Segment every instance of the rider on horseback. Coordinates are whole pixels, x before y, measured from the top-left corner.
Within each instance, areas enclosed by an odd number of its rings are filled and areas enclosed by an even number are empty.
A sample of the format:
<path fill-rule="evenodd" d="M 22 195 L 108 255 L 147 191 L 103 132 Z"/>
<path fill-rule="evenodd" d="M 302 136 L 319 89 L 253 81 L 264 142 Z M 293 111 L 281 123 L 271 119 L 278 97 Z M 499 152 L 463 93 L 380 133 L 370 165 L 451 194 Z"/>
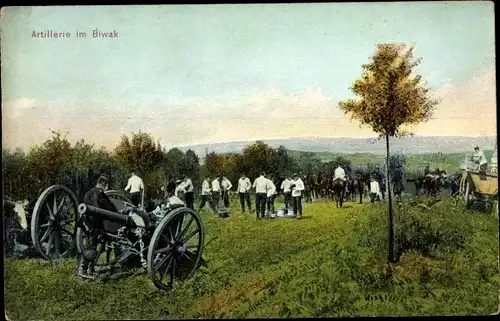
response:
<path fill-rule="evenodd" d="M 346 180 L 346 174 L 343 168 L 339 166 L 335 169 L 334 173 L 334 177 L 333 181 L 341 180 L 343 182 L 347 181 Z"/>

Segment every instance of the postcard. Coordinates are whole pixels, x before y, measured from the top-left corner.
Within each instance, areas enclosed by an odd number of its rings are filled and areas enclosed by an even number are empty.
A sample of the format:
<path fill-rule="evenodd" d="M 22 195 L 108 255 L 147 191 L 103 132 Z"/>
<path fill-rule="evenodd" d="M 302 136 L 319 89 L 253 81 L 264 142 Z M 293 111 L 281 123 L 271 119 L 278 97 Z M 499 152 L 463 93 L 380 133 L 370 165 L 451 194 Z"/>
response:
<path fill-rule="evenodd" d="M 5 317 L 11 320 L 177 319 L 480 315 L 498 314 L 500 307 L 496 89 L 494 7 L 491 1 L 441 2 L 321 3 L 8 7 L 1 9 L 2 175 L 4 225 Z"/>

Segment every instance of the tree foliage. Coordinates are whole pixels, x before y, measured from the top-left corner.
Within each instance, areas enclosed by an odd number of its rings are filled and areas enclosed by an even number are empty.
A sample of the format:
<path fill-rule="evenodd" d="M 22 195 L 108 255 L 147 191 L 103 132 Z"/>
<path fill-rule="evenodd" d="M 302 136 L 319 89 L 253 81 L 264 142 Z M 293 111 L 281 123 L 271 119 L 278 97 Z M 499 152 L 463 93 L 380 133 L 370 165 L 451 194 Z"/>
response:
<path fill-rule="evenodd" d="M 421 62 L 422 58 L 414 58 L 413 54 L 414 46 L 407 47 L 403 44 L 379 44 L 371 62 L 362 66 L 363 70 L 361 78 L 355 81 L 351 89 L 360 99 L 350 99 L 340 102 L 340 109 L 362 124 L 370 125 L 374 131 L 382 136 L 397 136 L 406 133 L 404 126 L 411 125 L 430 120 L 438 101 L 430 98 L 429 91 L 425 86 L 420 75 L 415 74 L 414 70 Z"/>

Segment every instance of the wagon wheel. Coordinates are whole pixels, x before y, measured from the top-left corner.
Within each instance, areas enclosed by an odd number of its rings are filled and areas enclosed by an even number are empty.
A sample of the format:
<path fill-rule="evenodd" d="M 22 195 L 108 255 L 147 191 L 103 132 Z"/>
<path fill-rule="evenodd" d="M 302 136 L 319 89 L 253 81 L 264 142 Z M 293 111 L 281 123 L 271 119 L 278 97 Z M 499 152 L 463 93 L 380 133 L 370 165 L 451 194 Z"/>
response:
<path fill-rule="evenodd" d="M 130 198 L 124 193 L 120 191 L 116 190 L 109 190 L 104 193 L 107 195 L 117 208 L 120 211 L 126 205 L 123 203 L 127 203 L 131 206 L 134 206 Z"/>
<path fill-rule="evenodd" d="M 173 288 L 174 283 L 174 279 L 186 279 L 191 277 L 197 270 L 200 264 L 204 243 L 204 228 L 201 220 L 197 213 L 190 209 L 185 207 L 172 210 L 161 220 L 154 233 L 148 250 L 147 261 L 148 273 L 152 279 L 156 287 L 165 290 Z"/>
<path fill-rule="evenodd" d="M 32 242 L 36 250 L 44 259 L 51 260 L 57 260 L 72 254 L 75 246 L 76 223 L 79 217 L 77 210 L 78 201 L 74 193 L 68 188 L 62 185 L 53 185 L 42 192 L 34 207 L 30 226 Z"/>

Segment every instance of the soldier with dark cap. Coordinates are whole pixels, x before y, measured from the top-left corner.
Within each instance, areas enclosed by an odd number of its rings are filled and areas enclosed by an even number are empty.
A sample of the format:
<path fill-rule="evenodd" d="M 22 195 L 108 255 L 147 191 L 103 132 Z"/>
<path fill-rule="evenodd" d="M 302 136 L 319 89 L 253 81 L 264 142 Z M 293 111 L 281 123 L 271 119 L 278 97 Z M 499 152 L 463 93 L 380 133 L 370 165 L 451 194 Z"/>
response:
<path fill-rule="evenodd" d="M 109 178 L 103 173 L 98 179 L 96 185 L 87 192 L 84 197 L 84 203 L 93 206 L 114 212 L 118 212 L 117 208 L 104 192 L 109 189 Z M 119 223 L 103 220 L 95 216 L 88 216 L 86 223 L 93 229 L 101 229 L 103 228 L 108 231 L 117 231 L 121 226 Z M 77 277 L 88 279 L 94 279 L 94 263 L 86 258 L 83 254 L 79 261 L 77 272 Z M 97 235 L 91 235 L 87 247 L 88 250 L 96 250 L 97 240 Z"/>

